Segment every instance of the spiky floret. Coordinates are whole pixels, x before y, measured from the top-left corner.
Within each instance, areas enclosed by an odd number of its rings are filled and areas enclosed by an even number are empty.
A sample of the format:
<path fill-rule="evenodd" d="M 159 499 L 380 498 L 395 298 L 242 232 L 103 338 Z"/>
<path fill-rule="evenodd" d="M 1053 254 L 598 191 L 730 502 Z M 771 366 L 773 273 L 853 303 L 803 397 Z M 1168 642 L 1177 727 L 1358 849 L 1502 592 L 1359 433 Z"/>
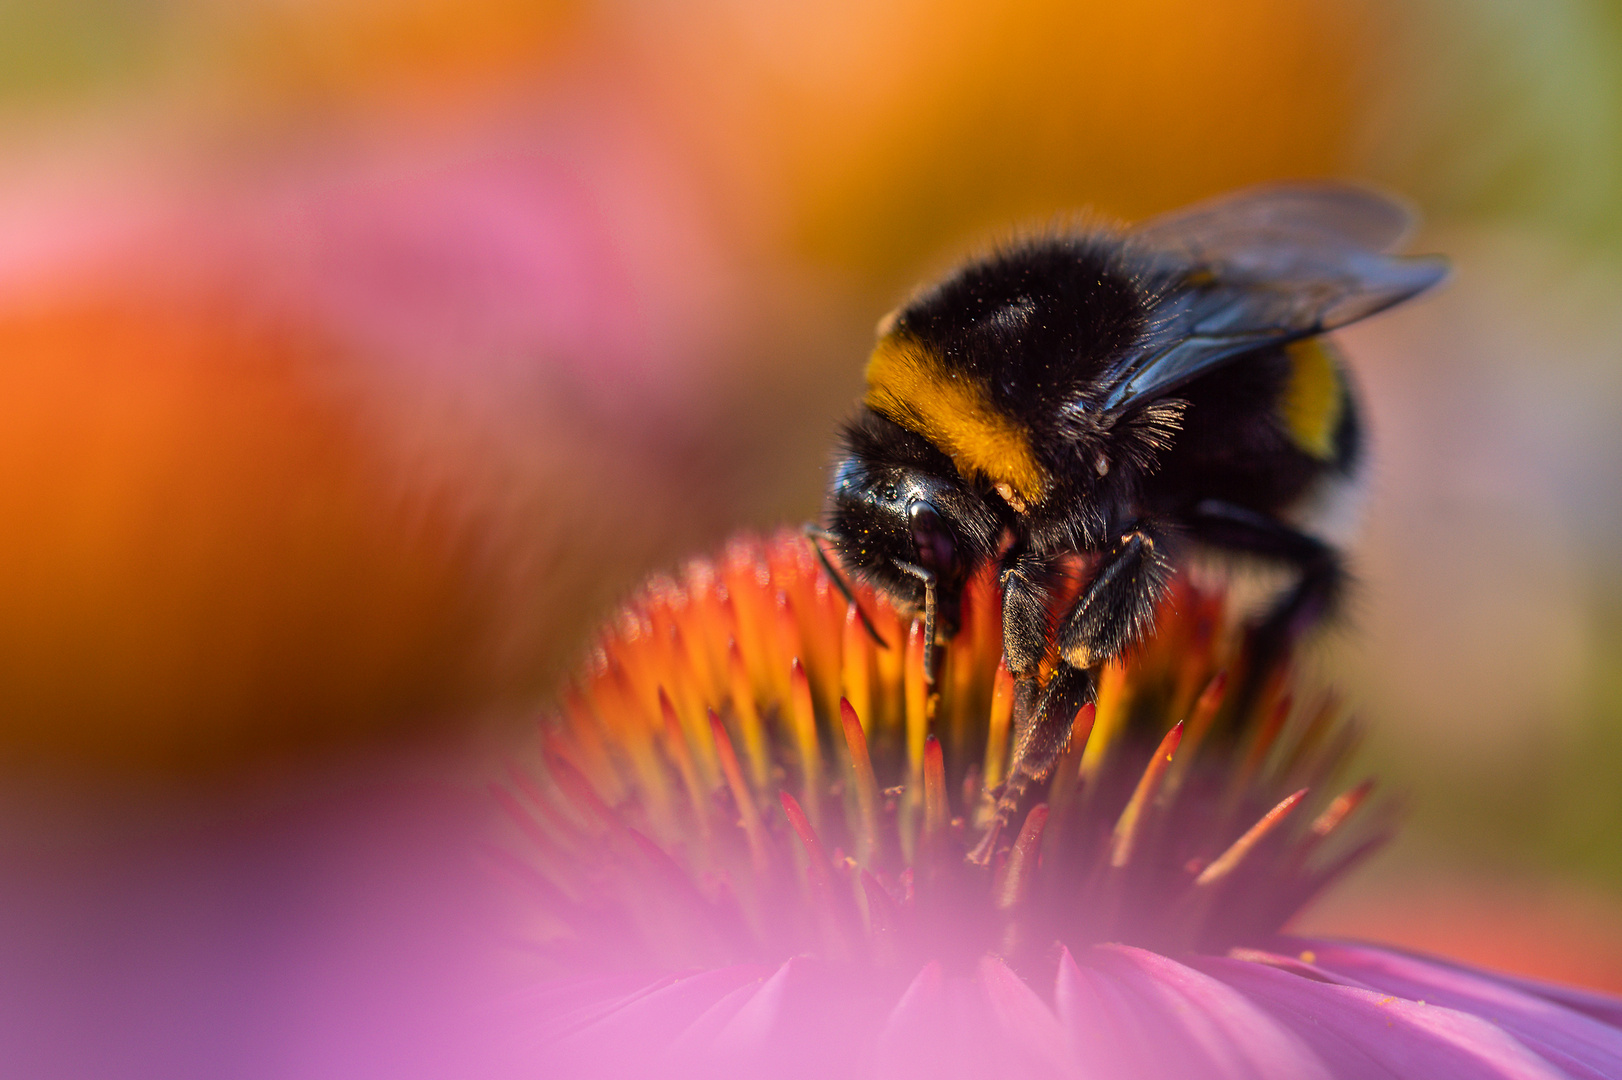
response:
<path fill-rule="evenodd" d="M 997 592 L 983 579 L 968 589 L 962 629 L 945 653 L 936 696 L 925 692 L 921 633 L 870 591 L 858 596 L 891 647 L 877 648 L 799 536 L 733 541 L 721 557 L 647 584 L 600 636 L 583 671 L 545 724 L 542 756 L 496 793 L 528 842 L 509 848 L 509 863 L 542 894 L 541 945 L 558 970 L 712 966 L 806 954 L 911 973 L 930 959 L 968 965 L 990 951 L 1027 970 L 1055 963 L 1053 946 L 1115 941 L 1175 953 L 1265 945 L 1312 894 L 1372 847 L 1381 831 L 1355 822 L 1369 785 L 1338 791 L 1329 786 L 1352 737 L 1332 695 L 1298 699 L 1280 670 L 1255 708 L 1239 716 L 1224 704 L 1225 671 L 1244 662 L 1219 598 L 1178 582 L 1151 644 L 1130 660 L 1104 668 L 1097 705 L 1084 708 L 1044 797 L 982 868 L 964 858 L 982 836 L 1009 759 L 1012 683 L 1001 664 Z"/>

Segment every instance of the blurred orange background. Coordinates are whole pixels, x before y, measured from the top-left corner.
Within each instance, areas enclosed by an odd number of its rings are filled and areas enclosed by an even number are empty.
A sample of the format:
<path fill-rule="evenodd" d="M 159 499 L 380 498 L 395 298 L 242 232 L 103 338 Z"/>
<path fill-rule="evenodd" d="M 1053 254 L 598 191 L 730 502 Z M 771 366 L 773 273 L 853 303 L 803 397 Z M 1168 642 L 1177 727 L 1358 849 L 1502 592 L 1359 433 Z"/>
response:
<path fill-rule="evenodd" d="M 987 15 L 962 4 L 645 6 L 414 3 L 175 5 L 137 17 L 113 5 L 35 16 L 34 35 L 57 49 L 56 68 L 13 88 L 6 216 L 20 225 L 0 263 L 7 453 L 4 606 L 15 613 L 0 696 L 18 754 L 110 769 L 208 772 L 533 701 L 591 618 L 635 574 L 735 525 L 812 513 L 828 434 L 855 387 L 867 328 L 913 281 L 995 230 L 1086 208 L 1129 218 L 1268 176 L 1339 173 L 1357 118 L 1354 12 L 1253 0 L 1222 9 L 1177 2 L 1129 9 L 1028 3 Z"/>
<path fill-rule="evenodd" d="M 204 818 L 244 792 L 275 805 L 359 775 L 473 776 L 518 736 L 592 624 L 636 578 L 741 526 L 804 519 L 816 511 L 830 433 L 855 396 L 872 324 L 915 284 L 1012 227 L 1084 212 L 1131 219 L 1249 182 L 1300 176 L 1356 177 L 1408 194 L 1428 216 L 1417 247 L 1450 253 L 1458 273 L 1446 292 L 1345 336 L 1372 413 L 1376 462 L 1353 617 L 1322 649 L 1322 664 L 1357 700 L 1372 732 L 1365 763 L 1409 795 L 1410 829 L 1383 860 L 1310 916 L 1307 924 L 1622 990 L 1622 473 L 1622 11 L 1595 0 L 1506 7 L 1477 0 L 1271 0 L 973 4 L 900 0 L 798 7 L 734 0 L 624 4 L 537 0 L 71 0 L 6 5 L 0 20 L 0 761 L 18 794 L 6 833 L 24 845 L 101 835 L 177 801 Z"/>

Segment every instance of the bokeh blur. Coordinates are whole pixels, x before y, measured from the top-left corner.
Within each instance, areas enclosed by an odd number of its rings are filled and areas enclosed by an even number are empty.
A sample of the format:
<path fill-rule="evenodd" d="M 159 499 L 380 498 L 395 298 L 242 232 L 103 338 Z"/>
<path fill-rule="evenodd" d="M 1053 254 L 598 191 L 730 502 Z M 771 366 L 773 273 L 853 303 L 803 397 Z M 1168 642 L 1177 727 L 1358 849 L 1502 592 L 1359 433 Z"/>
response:
<path fill-rule="evenodd" d="M 102 1075 L 121 1060 L 171 1075 L 363 1075 L 406 1018 L 438 1017 L 466 979 L 488 897 L 465 850 L 484 810 L 478 787 L 623 589 L 737 527 L 803 520 L 816 510 L 831 431 L 855 398 L 873 323 L 909 290 L 993 237 L 1084 211 L 1128 220 L 1256 180 L 1309 176 L 1360 178 L 1407 195 L 1425 212 L 1416 247 L 1450 254 L 1457 272 L 1445 291 L 1345 335 L 1370 410 L 1376 456 L 1350 620 L 1318 652 L 1369 724 L 1365 761 L 1408 801 L 1408 830 L 1389 853 L 1308 917 L 1313 930 L 1372 936 L 1520 971 L 1622 989 L 1622 75 L 1622 7 L 1612 0 L 1150 0 L 1144 4 L 895 0 L 792 5 L 739 0 L 18 0 L 0 6 L 0 850 L 0 1026 L 36 1059 Z M 392 1075 L 426 1066 L 406 1039 Z"/>

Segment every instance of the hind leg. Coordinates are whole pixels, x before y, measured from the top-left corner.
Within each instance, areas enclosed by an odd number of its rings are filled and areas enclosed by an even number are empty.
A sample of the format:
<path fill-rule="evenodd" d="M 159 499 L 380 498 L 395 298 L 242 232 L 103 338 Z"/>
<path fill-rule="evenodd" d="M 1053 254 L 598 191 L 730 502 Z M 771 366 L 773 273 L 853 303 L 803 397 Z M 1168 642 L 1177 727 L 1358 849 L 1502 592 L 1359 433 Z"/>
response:
<path fill-rule="evenodd" d="M 1248 670 L 1234 701 L 1241 710 L 1253 703 L 1270 671 L 1305 632 L 1331 615 L 1339 604 L 1349 578 L 1340 554 L 1326 543 L 1266 514 L 1215 500 L 1206 500 L 1197 505 L 1186 521 L 1193 537 L 1213 546 L 1275 560 L 1292 566 L 1300 575 L 1296 585 L 1277 600 L 1271 610 L 1251 632 Z"/>

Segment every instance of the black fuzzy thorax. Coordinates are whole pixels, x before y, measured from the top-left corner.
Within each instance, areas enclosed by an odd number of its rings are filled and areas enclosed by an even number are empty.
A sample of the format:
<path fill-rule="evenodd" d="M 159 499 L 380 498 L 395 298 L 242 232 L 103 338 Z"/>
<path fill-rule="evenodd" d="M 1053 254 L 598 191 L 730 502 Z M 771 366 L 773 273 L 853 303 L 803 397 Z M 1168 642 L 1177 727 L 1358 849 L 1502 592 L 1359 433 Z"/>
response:
<path fill-rule="evenodd" d="M 1107 234 L 1038 239 L 1004 249 L 968 265 L 905 305 L 895 327 L 920 341 L 948 369 L 988 389 L 993 405 L 1032 433 L 1033 449 L 1051 465 L 1058 465 L 1072 442 L 1063 420 L 1066 407 L 1091 395 L 1110 363 L 1142 333 L 1149 317 L 1148 298 L 1158 285 L 1124 259 L 1120 242 Z"/>
<path fill-rule="evenodd" d="M 1290 439 L 1277 404 L 1290 377 L 1290 361 L 1281 346 L 1262 350 L 1193 381 L 1177 392 L 1175 426 L 1146 441 L 1131 415 L 1106 417 L 1100 409 L 1117 361 L 1154 329 L 1159 302 L 1193 286 L 1190 266 L 1136 248 L 1113 233 L 1099 232 L 1028 239 L 964 265 L 949 277 L 914 297 L 898 314 L 895 327 L 918 340 L 949 370 L 985 388 L 993 404 L 1029 433 L 1033 451 L 1051 472 L 1053 488 L 1020 522 L 1020 530 L 1035 551 L 1087 550 L 1141 512 L 1177 514 L 1201 499 L 1217 498 L 1271 514 L 1293 503 L 1329 468 L 1350 476 L 1360 464 L 1362 433 L 1355 400 L 1347 386 L 1333 463 L 1309 457 Z M 1110 475 L 1099 477 L 1092 467 L 1100 450 L 1109 456 Z"/>
<path fill-rule="evenodd" d="M 1153 327 L 1156 300 L 1182 286 L 1187 267 L 1168 266 L 1149 253 L 1137 252 L 1112 233 L 1102 232 L 1041 237 L 1014 244 L 964 266 L 945 280 L 914 297 L 899 313 L 894 328 L 920 341 L 947 370 L 985 388 L 994 407 L 1017 422 L 1028 433 L 1032 450 L 1050 473 L 1051 489 L 1019 522 L 1019 530 L 1032 550 L 1050 552 L 1092 549 L 1137 512 L 1143 482 L 1158 468 L 1158 446 L 1151 445 L 1132 417 L 1104 417 L 1100 408 L 1114 364 Z M 1094 466 L 1101 452 L 1108 458 L 1109 474 L 1100 476 Z"/>
<path fill-rule="evenodd" d="M 1339 185 L 1297 184 L 1254 189 L 1155 219 L 1126 233 L 1098 231 L 1037 237 L 969 263 L 913 298 L 887 321 L 870 365 L 868 402 L 847 427 L 828 493 L 826 538 L 843 567 L 909 608 L 950 639 L 968 576 L 992 563 L 1001 597 L 1003 658 L 1013 679 L 1016 744 L 992 824 L 970 859 L 991 866 L 1019 812 L 1056 768 L 1103 665 L 1125 658 L 1152 633 L 1172 575 L 1195 546 L 1274 564 L 1293 576 L 1252 626 L 1232 706 L 1241 713 L 1260 699 L 1267 674 L 1300 636 L 1334 611 L 1348 578 L 1344 557 L 1326 531 L 1360 464 L 1362 431 L 1350 381 L 1322 334 L 1374 314 L 1435 284 L 1444 272 L 1439 260 L 1391 255 L 1409 218 L 1400 206 L 1375 194 Z"/>

